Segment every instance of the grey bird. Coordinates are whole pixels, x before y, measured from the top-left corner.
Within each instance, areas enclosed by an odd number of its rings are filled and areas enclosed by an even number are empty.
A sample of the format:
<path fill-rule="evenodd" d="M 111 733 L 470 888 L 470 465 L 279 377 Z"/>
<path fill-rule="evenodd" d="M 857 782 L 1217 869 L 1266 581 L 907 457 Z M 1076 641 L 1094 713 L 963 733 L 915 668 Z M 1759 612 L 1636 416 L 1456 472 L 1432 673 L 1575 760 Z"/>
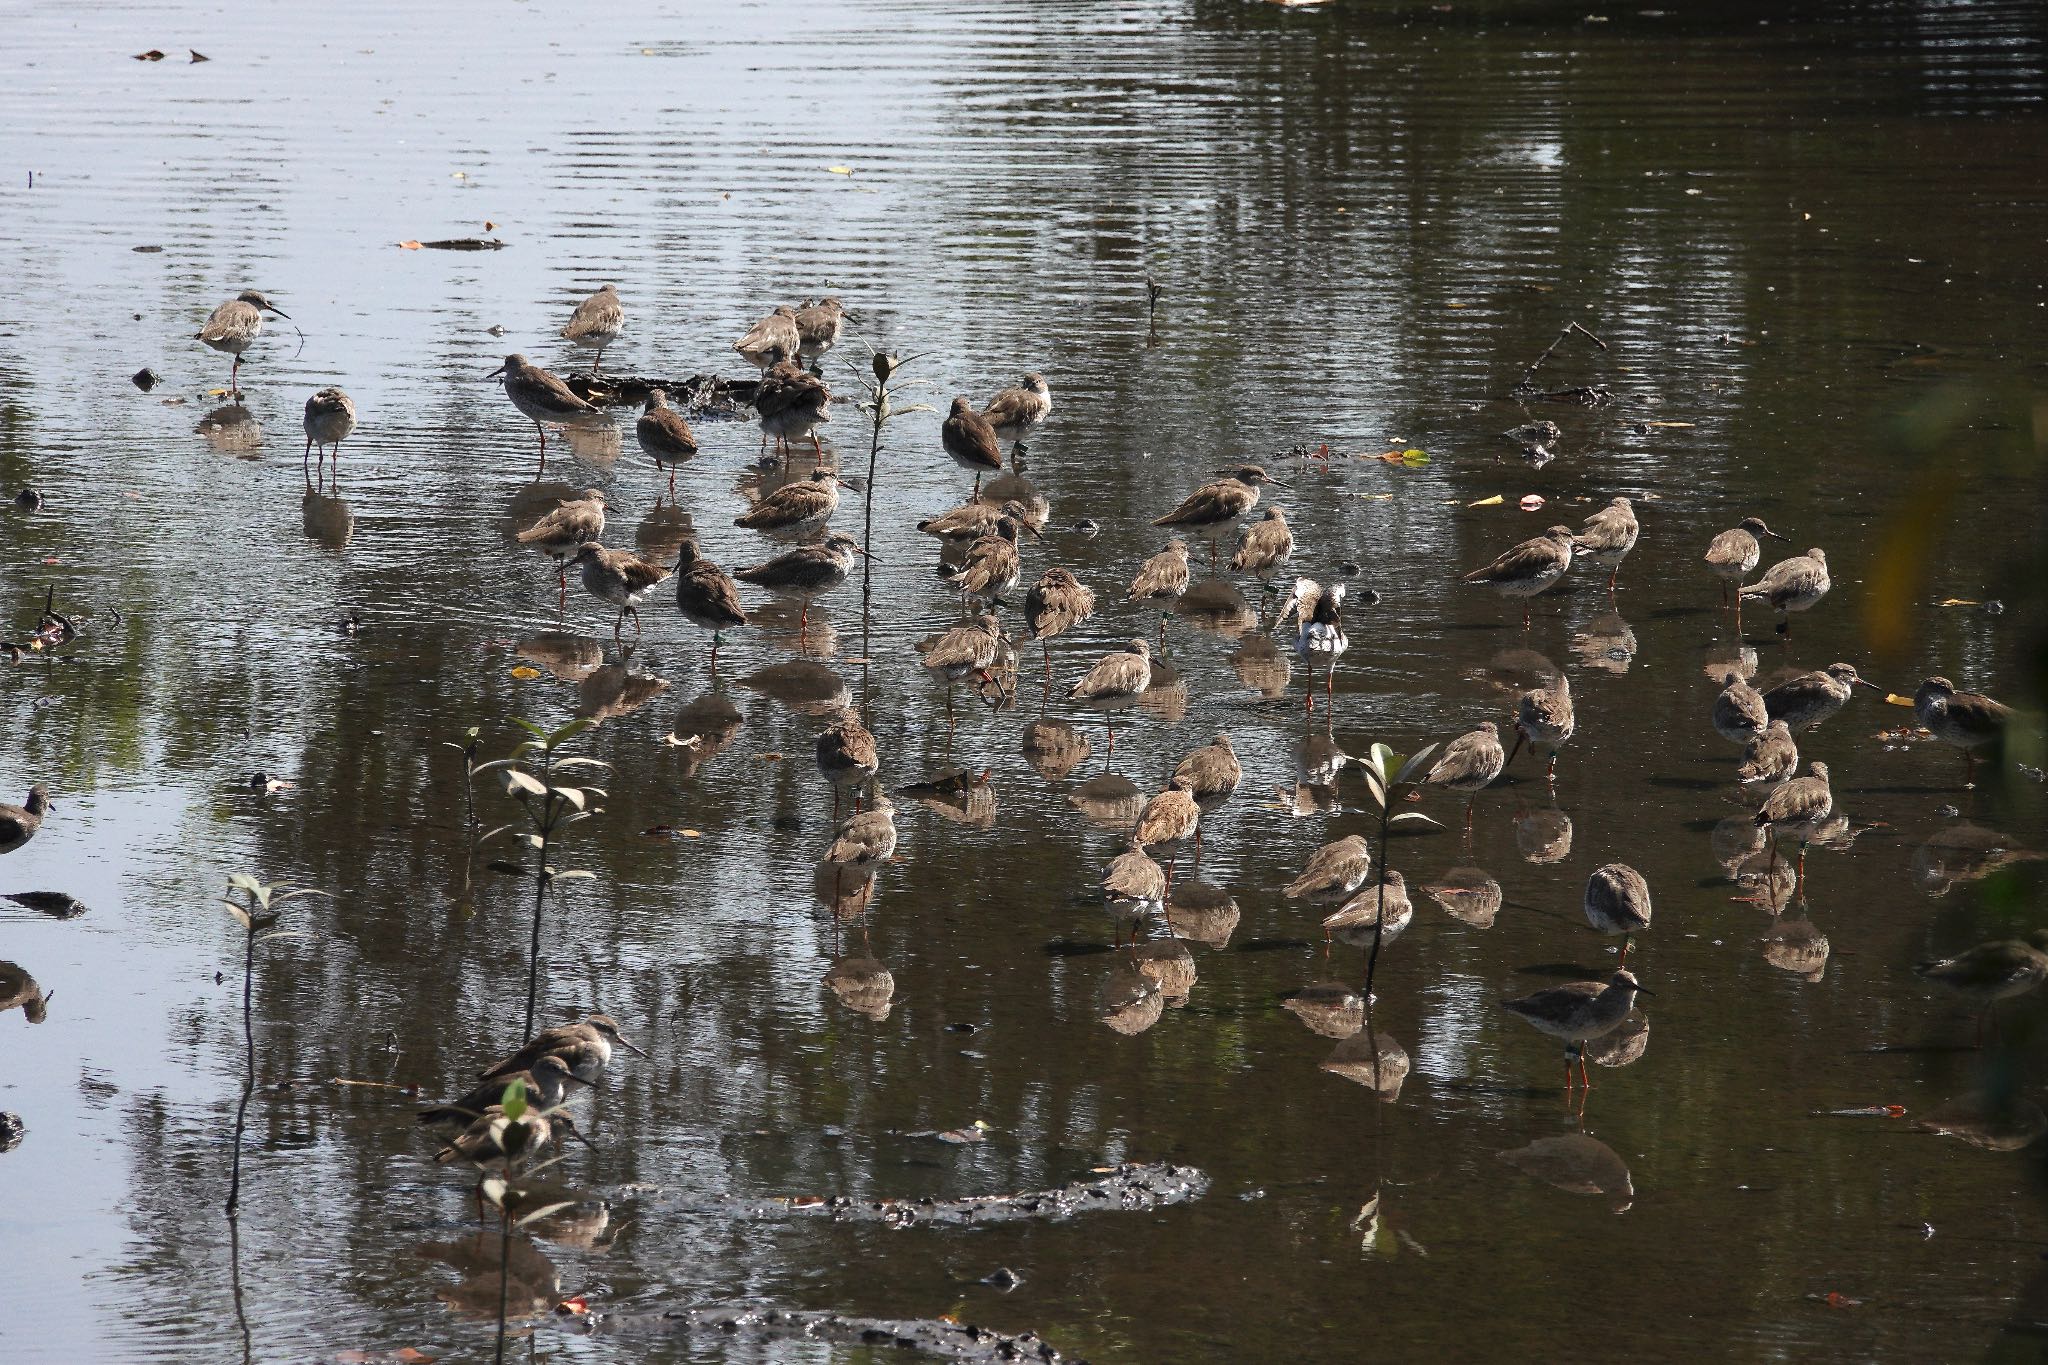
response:
<path fill-rule="evenodd" d="M 599 371 L 603 350 L 622 334 L 624 322 L 623 309 L 614 285 L 606 284 L 579 304 L 570 320 L 563 328 L 560 335 L 578 346 L 595 350 L 591 371 L 594 376 Z"/>
<path fill-rule="evenodd" d="M 195 337 L 211 348 L 234 357 L 231 373 L 230 393 L 239 398 L 238 378 L 240 357 L 254 342 L 262 330 L 263 313 L 267 312 L 288 320 L 290 316 L 270 302 L 264 294 L 252 289 L 245 289 L 235 298 L 217 306 Z"/>
<path fill-rule="evenodd" d="M 1794 676 L 1774 686 L 1761 695 L 1769 720 L 1783 720 L 1794 733 L 1811 729 L 1841 710 L 1852 697 L 1854 688 L 1859 686 L 1883 693 L 1884 689 L 1862 678 L 1854 666 L 1845 662 L 1835 662 L 1824 669 Z"/>
<path fill-rule="evenodd" d="M 1829 593 L 1831 581 L 1824 551 L 1817 547 L 1808 550 L 1805 555 L 1790 557 L 1775 564 L 1756 582 L 1740 589 L 1737 601 L 1762 600 L 1780 614 L 1777 632 L 1789 638 L 1791 613 L 1807 611 Z"/>

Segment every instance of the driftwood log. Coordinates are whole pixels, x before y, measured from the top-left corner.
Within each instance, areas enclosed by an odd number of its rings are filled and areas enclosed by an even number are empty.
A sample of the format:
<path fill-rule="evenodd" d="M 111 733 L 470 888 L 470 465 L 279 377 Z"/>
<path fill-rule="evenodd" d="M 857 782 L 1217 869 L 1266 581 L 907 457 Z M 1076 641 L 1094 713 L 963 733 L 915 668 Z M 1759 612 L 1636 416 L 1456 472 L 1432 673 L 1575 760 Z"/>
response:
<path fill-rule="evenodd" d="M 751 404 L 759 382 L 754 379 L 728 379 L 717 375 L 697 374 L 684 378 L 575 373 L 560 376 L 575 395 L 596 406 L 642 406 L 650 390 L 659 387 L 666 391 L 671 405 L 693 418 L 720 418 L 739 419 Z"/>

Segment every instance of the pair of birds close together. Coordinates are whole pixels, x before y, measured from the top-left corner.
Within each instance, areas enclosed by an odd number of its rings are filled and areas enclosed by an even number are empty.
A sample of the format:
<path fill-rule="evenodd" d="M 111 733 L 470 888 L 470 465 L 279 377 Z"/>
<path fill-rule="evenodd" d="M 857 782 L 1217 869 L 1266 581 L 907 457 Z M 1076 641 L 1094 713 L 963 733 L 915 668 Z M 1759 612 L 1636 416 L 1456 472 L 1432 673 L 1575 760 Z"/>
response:
<path fill-rule="evenodd" d="M 561 1107 L 577 1090 L 595 1085 L 610 1062 L 614 1046 L 645 1056 L 641 1049 L 623 1037 L 615 1018 L 596 1012 L 577 1023 L 537 1032 L 522 1048 L 479 1072 L 479 1085 L 454 1101 L 421 1109 L 416 1117 L 422 1124 L 459 1124 L 461 1130 L 434 1156 L 438 1164 L 467 1159 L 483 1168 L 503 1170 L 508 1163 L 533 1154 L 549 1143 L 557 1126 L 574 1134 L 574 1124 Z M 518 1119 L 508 1117 L 504 1107 L 505 1092 L 516 1083 L 523 1087 L 528 1107 Z"/>

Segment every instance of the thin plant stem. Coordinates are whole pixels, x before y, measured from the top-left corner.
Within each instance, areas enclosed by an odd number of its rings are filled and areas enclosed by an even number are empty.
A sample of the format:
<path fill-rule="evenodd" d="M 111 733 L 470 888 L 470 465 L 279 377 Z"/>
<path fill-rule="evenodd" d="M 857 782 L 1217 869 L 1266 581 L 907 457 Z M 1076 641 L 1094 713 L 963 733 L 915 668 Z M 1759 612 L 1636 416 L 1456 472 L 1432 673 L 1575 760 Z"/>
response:
<path fill-rule="evenodd" d="M 871 444 L 864 495 L 864 520 L 862 540 L 863 550 L 871 546 L 873 505 L 879 450 L 885 418 L 884 407 L 889 395 L 888 386 L 878 383 L 871 432 Z M 863 608 L 862 631 L 862 657 L 871 658 L 870 638 L 871 616 L 870 612 L 872 560 L 864 553 L 862 559 L 862 598 Z M 864 677 L 868 668 L 864 663 Z"/>
<path fill-rule="evenodd" d="M 239 1203 L 242 1152 L 247 1110 L 253 1093 L 255 1078 L 253 1042 L 252 986 L 255 931 L 254 904 L 249 925 L 245 929 L 245 945 L 242 1002 L 243 1028 L 245 1047 L 245 1066 L 235 1125 L 231 1166 L 231 1186 L 224 1210 L 231 1221 L 236 1216 Z"/>
<path fill-rule="evenodd" d="M 240 1267 L 240 1251 L 238 1221 L 231 1213 L 229 1217 L 230 1245 L 231 1293 L 242 1343 L 242 1359 L 245 1365 L 250 1365 L 253 1359 L 252 1337 L 246 1313 Z"/>
<path fill-rule="evenodd" d="M 549 880 L 547 859 L 549 850 L 548 844 L 552 820 L 543 823 L 540 831 L 539 864 L 536 874 L 536 891 L 531 929 L 529 972 L 524 1031 L 524 1041 L 532 1041 L 536 1013 L 544 900 Z M 547 805 L 551 810 L 554 799 L 551 794 L 547 799 Z"/>
<path fill-rule="evenodd" d="M 509 1210 L 501 1200 L 500 1279 L 500 1292 L 498 1306 L 496 1343 L 494 1361 L 496 1365 L 502 1365 L 506 1344 L 509 1297 Z M 505 1195 L 509 1199 L 509 1183 Z"/>

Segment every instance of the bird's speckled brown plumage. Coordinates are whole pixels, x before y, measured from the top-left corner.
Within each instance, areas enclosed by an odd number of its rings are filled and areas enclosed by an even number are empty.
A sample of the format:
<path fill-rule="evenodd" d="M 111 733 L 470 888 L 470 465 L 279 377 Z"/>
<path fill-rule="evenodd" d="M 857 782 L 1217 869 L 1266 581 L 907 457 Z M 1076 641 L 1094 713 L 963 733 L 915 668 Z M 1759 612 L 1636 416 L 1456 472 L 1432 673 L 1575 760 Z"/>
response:
<path fill-rule="evenodd" d="M 1371 871 L 1370 849 L 1363 835 L 1350 835 L 1322 845 L 1311 857 L 1304 871 L 1283 889 L 1288 899 L 1306 899 L 1313 903 L 1337 904 L 1345 900 L 1362 884 Z"/>

